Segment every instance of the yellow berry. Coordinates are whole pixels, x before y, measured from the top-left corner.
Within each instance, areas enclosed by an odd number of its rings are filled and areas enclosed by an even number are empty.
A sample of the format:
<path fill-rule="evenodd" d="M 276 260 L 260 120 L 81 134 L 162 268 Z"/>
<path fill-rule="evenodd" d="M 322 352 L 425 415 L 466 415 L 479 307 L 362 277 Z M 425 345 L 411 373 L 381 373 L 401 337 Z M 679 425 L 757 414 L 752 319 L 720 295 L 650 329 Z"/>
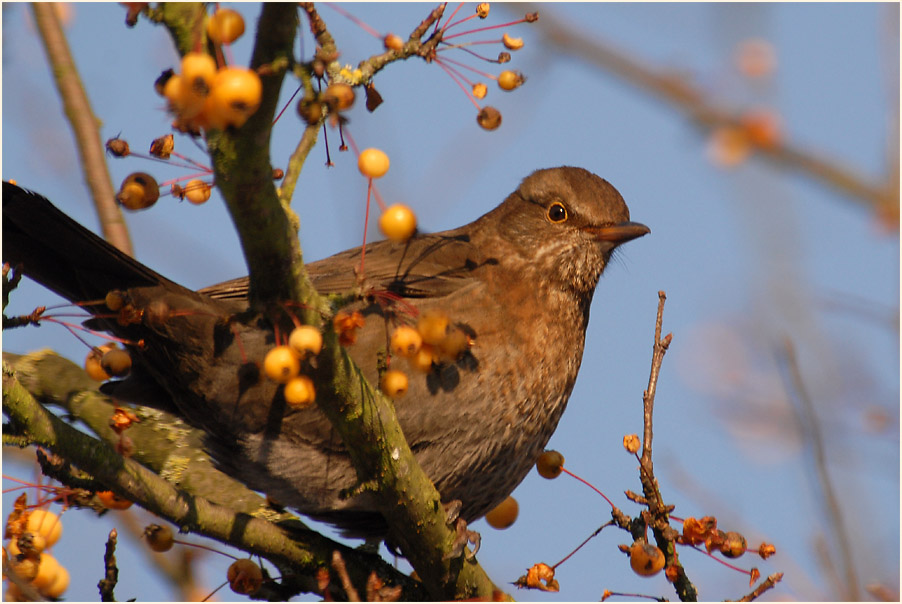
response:
<path fill-rule="evenodd" d="M 473 96 L 478 99 L 482 99 L 486 96 L 488 88 L 487 88 L 486 84 L 479 82 L 480 83 L 473 84 L 472 91 Z"/>
<path fill-rule="evenodd" d="M 389 370 L 384 373 L 380 382 L 380 389 L 388 396 L 393 399 L 401 397 L 407 392 L 409 384 L 407 375 L 401 371 L 397 370 Z"/>
<path fill-rule="evenodd" d="M 315 327 L 308 325 L 302 325 L 294 329 L 289 336 L 289 346 L 297 353 L 301 355 L 310 354 L 315 355 L 319 353 L 322 347 L 323 340 L 321 332 Z"/>
<path fill-rule="evenodd" d="M 553 479 L 557 477 L 562 473 L 564 462 L 564 456 L 558 452 L 553 450 L 542 452 L 537 461 L 536 466 L 539 475 L 547 479 Z"/>
<path fill-rule="evenodd" d="M 207 23 L 207 35 L 215 42 L 223 44 L 230 44 L 239 38 L 245 32 L 245 24 L 242 16 L 236 11 L 229 9 L 218 9 L 210 18 Z"/>
<path fill-rule="evenodd" d="M 181 74 L 183 81 L 193 93 L 204 96 L 208 93 L 217 72 L 217 68 L 215 60 L 210 55 L 200 52 L 189 52 L 183 56 L 181 63 Z"/>
<path fill-rule="evenodd" d="M 154 551 L 159 552 L 164 552 L 170 550 L 174 543 L 174 539 L 172 531 L 168 526 L 155 524 L 151 524 L 146 527 L 144 531 L 144 535 L 150 548 Z"/>
<path fill-rule="evenodd" d="M 510 70 L 505 70 L 500 73 L 498 77 L 498 84 L 501 89 L 508 91 L 513 90 L 521 85 L 525 82 L 525 78 L 518 72 Z"/>
<path fill-rule="evenodd" d="M 489 15 L 490 9 L 490 3 L 487 2 L 483 2 L 476 5 L 476 12 L 477 16 L 481 19 L 485 19 Z"/>
<path fill-rule="evenodd" d="M 286 383 L 292 378 L 298 375 L 300 368 L 300 362 L 297 354 L 291 347 L 282 345 L 272 348 L 266 355 L 264 359 L 264 373 L 271 379 L 280 383 Z"/>
<path fill-rule="evenodd" d="M 653 546 L 642 540 L 637 540 L 632 545 L 629 550 L 631 569 L 641 576 L 653 576 L 663 569 L 665 562 L 665 557 L 662 551 L 657 547 Z"/>
<path fill-rule="evenodd" d="M 407 241 L 412 237 L 416 230 L 416 218 L 414 213 L 408 206 L 398 203 L 388 207 L 380 217 L 379 222 L 380 230 L 391 240 L 397 243 L 403 243 Z"/>
<path fill-rule="evenodd" d="M 450 321 L 446 313 L 440 310 L 427 310 L 420 315 L 417 324 L 417 330 L 421 335 L 424 342 L 431 345 L 437 345 L 441 343 L 449 333 Z"/>
<path fill-rule="evenodd" d="M 517 501 L 512 496 L 508 496 L 505 500 L 486 514 L 485 518 L 487 522 L 491 527 L 499 530 L 508 528 L 513 525 L 518 516 L 519 508 Z"/>
<path fill-rule="evenodd" d="M 463 330 L 452 326 L 448 331 L 445 337 L 435 345 L 436 350 L 440 358 L 455 360 L 469 347 L 469 337 Z"/>
<path fill-rule="evenodd" d="M 412 368 L 427 374 L 432 368 L 434 363 L 437 362 L 437 357 L 432 346 L 424 343 L 420 347 L 417 353 L 410 358 L 409 362 Z"/>
<path fill-rule="evenodd" d="M 196 205 L 200 205 L 210 199 L 211 195 L 212 185 L 199 179 L 195 179 L 188 182 L 184 189 L 185 196 L 189 202 Z"/>
<path fill-rule="evenodd" d="M 259 566 L 250 559 L 239 559 L 232 563 L 227 570 L 227 579 L 233 592 L 244 595 L 248 595 L 257 591 L 262 584 L 263 578 L 262 572 Z"/>
<path fill-rule="evenodd" d="M 386 174 L 389 169 L 390 163 L 389 158 L 385 152 L 375 148 L 369 148 L 362 151 L 358 158 L 358 168 L 363 175 L 370 178 L 380 178 Z"/>
<path fill-rule="evenodd" d="M 314 402 L 315 398 L 315 389 L 313 381 L 308 376 L 300 375 L 290 379 L 285 385 L 284 392 L 284 396 L 287 403 L 291 406 L 297 408 L 303 408 Z"/>
<path fill-rule="evenodd" d="M 518 50 L 523 47 L 524 44 L 522 38 L 515 38 L 511 37 L 506 33 L 504 33 L 502 39 L 504 46 L 510 50 Z"/>
<path fill-rule="evenodd" d="M 46 546 L 51 547 L 58 541 L 62 533 L 62 523 L 59 517 L 55 513 L 41 509 L 37 509 L 30 512 L 26 524 L 26 531 L 30 531 L 42 535 L 46 541 Z"/>
<path fill-rule="evenodd" d="M 393 354 L 409 358 L 417 354 L 422 344 L 422 337 L 416 329 L 410 326 L 405 325 L 401 325 L 394 330 L 390 339 L 390 347 Z"/>
<path fill-rule="evenodd" d="M 38 589 L 42 590 L 53 584 L 57 579 L 61 566 L 57 560 L 52 556 L 43 552 L 40 557 L 37 574 L 31 583 Z"/>
<path fill-rule="evenodd" d="M 116 197 L 120 204 L 130 210 L 135 210 L 144 209 L 152 206 L 156 202 L 159 197 L 159 188 L 157 182 L 152 176 L 146 173 L 137 172 L 128 175 L 121 185 L 120 190 Z"/>
<path fill-rule="evenodd" d="M 211 91 L 203 108 L 203 113 L 211 127 L 219 129 L 230 126 L 239 128 L 258 110 L 262 96 L 262 84 L 258 75 L 255 71 L 238 67 L 228 67 L 218 71 L 214 79 Z"/>
<path fill-rule="evenodd" d="M 50 585 L 42 590 L 43 595 L 53 598 L 59 598 L 66 590 L 70 582 L 70 577 L 69 573 L 65 567 L 59 564 L 58 567 L 55 579 Z"/>

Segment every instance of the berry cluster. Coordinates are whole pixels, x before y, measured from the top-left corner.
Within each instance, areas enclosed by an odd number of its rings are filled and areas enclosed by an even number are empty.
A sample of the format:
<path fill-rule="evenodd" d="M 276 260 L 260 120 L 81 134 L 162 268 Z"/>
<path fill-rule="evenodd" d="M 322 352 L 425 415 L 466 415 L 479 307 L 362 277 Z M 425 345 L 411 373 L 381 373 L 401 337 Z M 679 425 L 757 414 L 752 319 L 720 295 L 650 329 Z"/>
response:
<path fill-rule="evenodd" d="M 302 362 L 309 358 L 317 355 L 321 350 L 323 341 L 321 332 L 317 328 L 307 325 L 298 325 L 289 335 L 287 344 L 279 345 L 269 350 L 264 359 L 263 369 L 266 376 L 277 383 L 284 385 L 283 394 L 287 403 L 294 408 L 303 408 L 312 404 L 315 399 L 315 390 L 313 382 L 309 376 L 301 374 Z"/>
<path fill-rule="evenodd" d="M 26 510 L 21 498 L 7 520 L 5 535 L 10 540 L 6 546 L 4 558 L 9 557 L 10 569 L 23 579 L 29 582 L 42 596 L 53 599 L 61 597 L 69 585 L 70 579 L 69 573 L 48 551 L 62 536 L 62 522 L 57 514 L 43 509 Z M 10 581 L 3 598 L 8 601 L 25 601 L 24 594 L 16 584 Z"/>

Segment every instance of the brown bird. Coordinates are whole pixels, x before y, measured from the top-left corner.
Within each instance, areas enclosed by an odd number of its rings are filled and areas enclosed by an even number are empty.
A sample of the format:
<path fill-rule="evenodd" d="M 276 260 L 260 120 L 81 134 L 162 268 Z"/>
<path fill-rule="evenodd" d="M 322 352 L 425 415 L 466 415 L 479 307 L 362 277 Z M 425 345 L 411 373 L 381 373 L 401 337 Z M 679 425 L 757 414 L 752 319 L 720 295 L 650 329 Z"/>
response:
<path fill-rule="evenodd" d="M 436 357 L 425 373 L 408 368 L 409 360 L 395 356 L 390 363 L 410 375 L 409 391 L 395 402 L 398 418 L 414 454 L 446 502 L 461 501 L 461 518 L 473 522 L 506 498 L 524 478 L 555 430 L 573 387 L 581 361 L 591 300 L 600 276 L 618 245 L 651 232 L 646 226 L 630 221 L 628 208 L 617 190 L 603 179 L 581 168 L 561 167 L 533 172 L 501 205 L 468 225 L 439 233 L 418 235 L 403 245 L 384 240 L 367 245 L 365 259 L 364 297 L 343 310 L 361 312 L 366 321 L 348 350 L 371 383 L 378 383 L 378 355 L 387 349 L 387 334 L 396 326 L 439 313 L 448 318 L 455 346 Z M 102 299 L 110 290 L 122 290 L 135 308 L 145 311 L 142 319 L 124 326 L 111 319 L 93 319 L 114 334 L 132 341 L 145 340 L 145 348 L 129 347 L 134 364 L 129 377 L 105 387 L 117 397 L 174 411 L 208 434 L 208 449 L 223 470 L 283 504 L 336 525 L 352 536 L 382 536 L 387 526 L 367 493 L 345 500 L 338 493 L 356 482 L 356 474 L 338 435 L 315 405 L 299 410 L 287 405 L 276 383 L 241 370 L 247 359 L 260 361 L 274 344 L 273 325 L 248 311 L 246 278 L 190 292 L 120 252 L 67 217 L 42 197 L 3 182 L 3 261 L 23 265 L 24 273 L 73 302 Z M 306 266 L 319 293 L 347 293 L 356 287 L 361 248 L 355 248 Z M 87 310 L 109 316 L 109 309 L 97 304 Z"/>

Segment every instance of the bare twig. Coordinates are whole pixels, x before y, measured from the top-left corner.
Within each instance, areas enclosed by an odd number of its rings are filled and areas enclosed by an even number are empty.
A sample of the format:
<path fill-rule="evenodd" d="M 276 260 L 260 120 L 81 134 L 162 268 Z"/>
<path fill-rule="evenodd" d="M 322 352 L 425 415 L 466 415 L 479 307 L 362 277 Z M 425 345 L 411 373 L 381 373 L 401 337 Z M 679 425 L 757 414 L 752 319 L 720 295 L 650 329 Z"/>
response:
<path fill-rule="evenodd" d="M 783 577 L 783 573 L 775 573 L 767 577 L 767 579 L 760 584 L 751 592 L 736 601 L 739 602 L 750 602 L 755 600 L 765 592 L 774 587 L 777 583 L 781 581 Z"/>
<path fill-rule="evenodd" d="M 820 499 L 824 502 L 830 519 L 829 525 L 833 527 L 831 533 L 835 535 L 838 543 L 839 554 L 842 560 L 846 592 L 843 598 L 853 601 L 860 600 L 860 590 L 858 576 L 853 557 L 853 551 L 848 531 L 835 489 L 827 468 L 826 451 L 824 440 L 815 408 L 805 386 L 792 341 L 787 337 L 783 341 L 782 364 L 788 372 L 786 388 L 799 402 L 798 417 L 805 440 L 811 446 L 820 486 L 822 491 Z"/>
<path fill-rule="evenodd" d="M 106 164 L 105 153 L 96 119 L 70 51 L 53 3 L 33 3 L 32 8 L 35 19 L 60 96 L 66 116 L 72 128 L 87 183 L 92 193 L 104 237 L 117 248 L 130 255 L 134 253 L 122 213 L 115 201 L 115 193 Z"/>
<path fill-rule="evenodd" d="M 118 535 L 117 531 L 114 527 L 110 533 L 105 547 L 104 560 L 105 573 L 104 578 L 99 581 L 98 586 L 101 597 L 101 601 L 108 602 L 115 601 L 114 590 L 118 580 L 118 570 L 115 553 Z"/>
<path fill-rule="evenodd" d="M 687 576 L 679 560 L 675 545 L 675 538 L 679 533 L 669 525 L 669 514 L 673 507 L 664 503 L 654 471 L 652 459 L 653 413 L 657 385 L 664 356 L 672 340 L 672 333 L 662 337 L 663 313 L 666 295 L 662 289 L 658 293 L 659 299 L 655 327 L 653 353 L 648 385 L 643 394 L 643 438 L 642 453 L 639 457 L 640 467 L 640 479 L 648 509 L 649 523 L 653 531 L 657 545 L 664 552 L 667 566 L 674 569 L 675 574 L 674 588 L 682 601 L 696 601 L 697 591 Z"/>

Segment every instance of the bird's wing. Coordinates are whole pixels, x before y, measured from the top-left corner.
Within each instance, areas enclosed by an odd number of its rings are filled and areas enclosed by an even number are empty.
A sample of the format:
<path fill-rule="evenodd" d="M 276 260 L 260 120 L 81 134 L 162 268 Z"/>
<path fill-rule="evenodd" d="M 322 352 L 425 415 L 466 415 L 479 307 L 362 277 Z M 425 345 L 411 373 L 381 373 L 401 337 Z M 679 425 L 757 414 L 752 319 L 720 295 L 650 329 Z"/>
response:
<path fill-rule="evenodd" d="M 402 245 L 387 240 L 369 244 L 366 248 L 363 269 L 363 285 L 393 293 L 404 298 L 429 298 L 446 296 L 471 283 L 479 269 L 487 265 L 495 264 L 497 260 L 480 253 L 465 233 L 451 232 L 416 237 Z M 357 286 L 361 262 L 361 248 L 357 247 L 309 264 L 307 270 L 314 285 L 321 294 L 349 292 Z M 200 293 L 219 299 L 239 299 L 247 297 L 248 277 L 243 277 L 201 289 Z"/>

